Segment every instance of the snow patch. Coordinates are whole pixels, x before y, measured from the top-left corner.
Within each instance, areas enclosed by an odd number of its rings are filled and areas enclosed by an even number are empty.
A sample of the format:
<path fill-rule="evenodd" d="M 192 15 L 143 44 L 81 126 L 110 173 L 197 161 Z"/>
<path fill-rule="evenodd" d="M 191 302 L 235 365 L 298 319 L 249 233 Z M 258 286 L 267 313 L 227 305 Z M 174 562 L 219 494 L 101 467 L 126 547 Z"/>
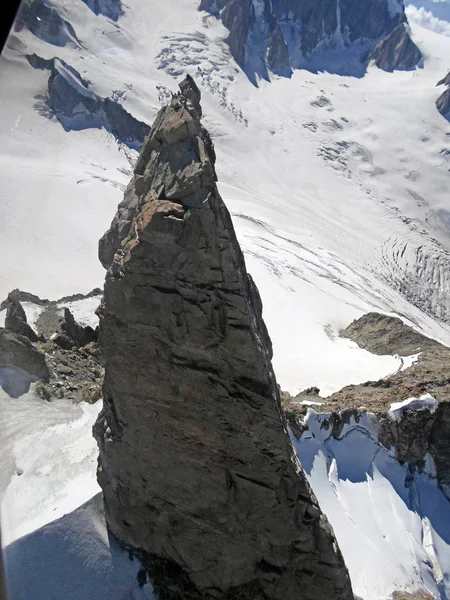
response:
<path fill-rule="evenodd" d="M 400 357 L 402 358 L 402 364 L 401 371 L 403 371 L 409 368 L 418 361 L 418 359 L 421 353 L 416 354 L 404 357 Z"/>
<path fill-rule="evenodd" d="M 0 489 L 3 543 L 7 544 L 72 511 L 98 493 L 99 489 L 96 479 L 96 470 L 98 447 L 92 435 L 92 427 L 101 408 L 101 400 L 94 405 L 84 403 L 76 405 L 65 400 L 44 401 L 35 394 L 32 387 L 30 392 L 14 401 L 0 389 L 0 411 L 2 415 L 2 427 L 0 433 L 0 444 L 2 448 L 0 463 Z"/>
<path fill-rule="evenodd" d="M 99 320 L 95 312 L 100 304 L 102 296 L 95 296 L 93 297 L 87 298 L 80 300 L 67 303 L 61 303 L 59 306 L 62 312 L 64 308 L 68 308 L 72 313 L 76 321 L 83 326 L 89 326 L 95 329 L 99 324 Z"/>
<path fill-rule="evenodd" d="M 412 410 L 428 409 L 432 411 L 436 410 L 438 403 L 436 399 L 429 394 L 425 394 L 417 398 L 410 398 L 402 402 L 392 403 L 390 406 L 389 415 L 394 420 L 399 420 L 405 412 Z"/>

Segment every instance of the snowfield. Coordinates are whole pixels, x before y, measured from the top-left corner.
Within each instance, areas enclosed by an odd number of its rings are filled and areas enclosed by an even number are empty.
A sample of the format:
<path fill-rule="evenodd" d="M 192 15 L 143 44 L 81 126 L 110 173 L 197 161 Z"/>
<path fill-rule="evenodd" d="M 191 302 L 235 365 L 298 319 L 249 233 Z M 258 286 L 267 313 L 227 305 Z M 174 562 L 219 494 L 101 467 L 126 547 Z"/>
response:
<path fill-rule="evenodd" d="M 0 153 L 1 189 L 0 254 L 6 258 L 0 271 L 0 301 L 15 287 L 52 299 L 101 287 L 105 275 L 97 257 L 97 242 L 111 221 L 138 156 L 103 129 L 67 131 L 44 109 L 49 71 L 33 70 L 24 55 L 34 53 L 49 60 L 57 55 L 91 82 L 91 91 L 103 98 L 119 93 L 125 109 L 148 125 L 186 72 L 194 76 L 203 94 L 204 121 L 216 145 L 219 189 L 230 210 L 251 273 L 261 291 L 266 322 L 274 345 L 274 366 L 280 386 L 294 394 L 314 384 L 324 397 L 346 385 L 381 378 L 405 366 L 400 357 L 374 356 L 339 336 L 339 331 L 370 310 L 396 315 L 424 334 L 450 345 L 450 194 L 450 126 L 433 105 L 441 90 L 434 86 L 449 71 L 450 39 L 419 18 L 411 19 L 412 36 L 424 54 L 423 69 L 389 74 L 372 67 L 360 78 L 296 70 L 291 79 L 272 77 L 253 86 L 234 62 L 225 41 L 227 30 L 213 17 L 197 11 L 199 0 L 130 0 L 117 22 L 93 13 L 82 1 L 52 0 L 73 27 L 80 42 L 57 47 L 24 30 L 12 34 L 0 62 Z M 33 600 L 146 597 L 149 587 L 135 588 L 136 567 L 107 540 L 97 499 L 85 504 L 99 492 L 95 479 L 96 448 L 90 432 L 100 406 L 74 406 L 44 402 L 30 394 L 17 400 L 0 397 L 2 428 L 1 486 L 3 535 L 13 600 L 27 598 L 33 585 Z M 341 441 L 304 438 L 295 446 L 315 492 L 335 528 L 357 595 L 366 600 L 386 600 L 394 590 L 426 588 L 439 599 L 450 598 L 449 507 L 431 474 L 417 475 L 412 486 L 405 488 L 406 469 L 377 445 L 375 426 L 369 418 L 363 428 L 353 426 Z M 69 305 L 76 318 L 95 327 L 97 298 Z M 69 583 L 81 578 L 87 587 L 70 589 Z M 25 306 L 32 325 L 38 316 L 35 309 Z M 67 570 L 66 552 L 74 562 L 74 572 Z"/>

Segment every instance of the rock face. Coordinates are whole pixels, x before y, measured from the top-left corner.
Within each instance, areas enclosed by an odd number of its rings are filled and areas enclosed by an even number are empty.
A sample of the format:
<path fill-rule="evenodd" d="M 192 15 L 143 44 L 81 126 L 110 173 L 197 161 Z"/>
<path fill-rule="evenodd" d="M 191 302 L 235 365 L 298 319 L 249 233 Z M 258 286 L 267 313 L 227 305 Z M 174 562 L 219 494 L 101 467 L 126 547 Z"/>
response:
<path fill-rule="evenodd" d="M 428 456 L 432 457 L 436 471 L 436 479 L 445 495 L 450 499 L 450 401 L 439 403 L 435 412 L 425 409 L 405 412 L 400 420 L 394 421 L 385 415 L 380 417 L 379 440 L 386 448 L 395 447 L 396 458 L 402 463 L 407 463 L 412 468 L 423 469 Z"/>
<path fill-rule="evenodd" d="M 446 77 L 439 81 L 437 85 L 445 85 L 447 86 L 445 90 L 439 97 L 436 102 L 436 106 L 440 113 L 446 118 L 450 119 L 450 73 L 448 73 Z"/>
<path fill-rule="evenodd" d="M 98 479 L 104 493 L 106 517 L 111 531 L 124 543 L 139 552 L 147 565 L 157 593 L 164 599 L 250 598 L 259 600 L 304 598 L 309 600 L 353 598 L 348 575 L 331 529 L 310 490 L 287 435 L 271 361 L 271 344 L 262 318 L 259 294 L 247 271 L 228 211 L 217 191 L 213 145 L 190 98 L 198 96 L 187 81 L 182 83 L 183 93 L 160 111 L 142 150 L 134 176 L 111 227 L 100 243 L 100 259 L 108 267 L 100 329 L 100 345 L 105 360 L 104 407 L 93 430 L 100 448 Z"/>
<path fill-rule="evenodd" d="M 224 24 L 230 30 L 229 43 L 233 56 L 251 78 L 256 75 L 265 76 L 267 68 L 280 75 L 290 76 L 292 68 L 336 68 L 329 61 L 322 64 L 318 58 L 326 50 L 353 48 L 363 62 L 373 57 L 379 67 L 388 70 L 413 68 L 421 59 L 421 53 L 411 39 L 406 24 L 406 17 L 402 0 L 369 0 L 365 2 L 357 0 L 250 0 L 201 0 L 200 10 L 205 10 L 221 18 Z"/>
<path fill-rule="evenodd" d="M 35 54 L 26 57 L 33 68 L 50 71 L 47 102 L 51 112 L 67 131 L 103 127 L 115 136 L 118 141 L 124 143 L 133 148 L 139 149 L 145 137 L 149 132 L 149 126 L 133 117 L 115 98 L 102 98 L 90 90 L 90 82 L 83 78 L 75 69 L 60 58 L 44 59 Z"/>
<path fill-rule="evenodd" d="M 421 52 L 411 38 L 406 23 L 401 23 L 390 33 L 383 39 L 376 44 L 370 53 L 369 58 L 374 60 L 376 65 L 383 70 L 391 72 L 397 69 L 407 70 L 413 66 L 418 65 L 421 60 Z"/>
<path fill-rule="evenodd" d="M 269 39 L 267 53 L 267 65 L 272 72 L 278 75 L 289 77 L 292 75 L 292 71 L 290 63 L 289 47 L 284 37 L 283 32 L 279 24 L 277 24 L 274 28 Z"/>
<path fill-rule="evenodd" d="M 26 314 L 19 300 L 12 294 L 8 294 L 5 323 L 5 328 L 15 333 L 21 334 L 29 339 L 33 342 L 35 342 L 39 339 L 37 335 L 27 322 Z"/>

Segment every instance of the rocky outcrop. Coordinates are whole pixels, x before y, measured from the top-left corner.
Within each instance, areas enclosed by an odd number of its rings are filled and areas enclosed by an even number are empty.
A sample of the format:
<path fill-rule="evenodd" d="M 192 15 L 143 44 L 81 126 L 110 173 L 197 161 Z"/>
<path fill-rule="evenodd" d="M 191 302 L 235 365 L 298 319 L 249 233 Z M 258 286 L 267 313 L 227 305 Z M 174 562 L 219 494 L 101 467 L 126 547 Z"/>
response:
<path fill-rule="evenodd" d="M 15 27 L 16 31 L 20 31 L 25 26 L 36 36 L 46 42 L 56 46 L 62 47 L 71 43 L 79 47 L 80 43 L 72 26 L 69 22 L 62 18 L 55 7 L 50 0 L 29 0 L 23 2 L 20 9 L 15 22 Z"/>
<path fill-rule="evenodd" d="M 33 68 L 50 71 L 48 86 L 47 104 L 51 112 L 51 116 L 55 116 L 61 124 L 67 131 L 103 127 L 115 136 L 118 141 L 138 150 L 150 129 L 148 125 L 138 120 L 125 110 L 121 104 L 114 98 L 103 98 L 92 92 L 90 82 L 82 77 L 75 69 L 60 58 L 44 59 L 35 54 L 26 57 Z"/>
<path fill-rule="evenodd" d="M 97 15 L 103 15 L 117 22 L 119 17 L 123 15 L 123 8 L 121 0 L 81 0 Z"/>
<path fill-rule="evenodd" d="M 431 457 L 434 463 L 437 481 L 446 496 L 450 501 L 450 400 L 438 404 L 437 409 L 433 411 L 427 409 L 406 411 L 400 420 L 392 420 L 388 415 L 381 415 L 379 419 L 379 433 L 378 438 L 380 443 L 387 448 L 395 448 L 396 458 L 402 463 L 407 463 L 412 468 L 416 468 L 420 471 L 425 469 L 427 458 Z"/>
<path fill-rule="evenodd" d="M 149 569 L 152 582 L 161 599 L 251 598 L 255 600 L 288 599 L 301 595 L 304 599 L 352 599 L 348 574 L 331 529 L 310 490 L 287 435 L 271 361 L 271 343 L 262 319 L 259 294 L 247 271 L 229 214 L 217 190 L 213 145 L 190 98 L 189 82 L 182 82 L 183 93 L 161 110 L 145 143 L 132 180 L 111 227 L 100 244 L 100 259 L 108 267 L 100 329 L 100 346 L 105 358 L 104 407 L 93 430 L 100 449 L 98 479 L 104 493 L 106 517 L 110 529 L 123 543 L 138 552 Z"/>
<path fill-rule="evenodd" d="M 417 332 L 403 323 L 400 319 L 376 313 L 369 313 L 351 324 L 341 335 L 350 338 L 363 348 L 375 354 L 398 355 L 402 357 L 417 355 L 416 360 L 408 368 L 406 360 L 402 358 L 403 366 L 396 372 L 378 381 L 370 381 L 357 385 L 349 385 L 328 397 L 320 399 L 323 404 L 319 410 L 336 411 L 348 408 L 357 409 L 364 407 L 373 412 L 387 412 L 392 403 L 401 402 L 409 398 L 418 397 L 424 394 L 430 394 L 439 402 L 450 401 L 450 374 L 448 368 L 450 361 L 450 348 Z"/>
<path fill-rule="evenodd" d="M 292 76 L 292 70 L 290 64 L 289 48 L 284 36 L 282 29 L 278 23 L 274 28 L 269 39 L 267 53 L 267 64 L 270 70 L 274 73 L 281 76 L 288 77 Z"/>
<path fill-rule="evenodd" d="M 19 334 L 13 332 L 6 329 L 0 328 L 0 385 L 7 394 L 14 398 L 18 398 L 23 394 L 29 391 L 31 383 L 40 379 L 48 379 L 50 375 L 45 359 L 45 355 L 36 348 L 28 338 Z"/>
<path fill-rule="evenodd" d="M 379 67 L 388 70 L 414 68 L 422 58 L 420 52 L 411 39 L 406 23 L 406 17 L 402 0 L 371 0 L 363 3 L 358 0 L 307 0 L 300 2 L 293 0 L 263 0 L 256 2 L 252 0 L 202 0 L 199 8 L 219 17 L 230 32 L 228 40 L 233 56 L 252 79 L 255 75 L 264 76 L 267 68 L 280 75 L 290 76 L 292 68 L 332 69 L 337 67 L 324 57 L 323 65 L 320 58 L 324 51 L 338 49 L 342 54 L 342 48 L 353 49 L 353 54 L 358 51 L 363 63 L 373 58 Z"/>
<path fill-rule="evenodd" d="M 421 334 L 405 324 L 400 318 L 378 313 L 371 312 L 354 321 L 344 330 L 339 333 L 343 337 L 348 338 L 357 343 L 360 347 L 378 355 L 392 355 L 409 356 L 432 349 L 439 348 L 449 351 L 442 344 Z"/>
<path fill-rule="evenodd" d="M 38 337 L 34 330 L 28 325 L 25 311 L 19 300 L 13 294 L 9 294 L 7 301 L 5 323 L 5 328 L 15 333 L 21 334 L 34 342 L 38 341 Z"/>
<path fill-rule="evenodd" d="M 445 85 L 447 86 L 443 93 L 439 97 L 436 102 L 436 106 L 438 110 L 442 115 L 450 120 L 450 73 L 448 73 L 446 77 L 439 81 L 437 85 Z"/>
<path fill-rule="evenodd" d="M 53 339 L 54 342 L 63 349 L 69 350 L 73 348 L 80 348 L 93 342 L 97 342 L 98 334 L 91 326 L 83 326 L 76 322 L 69 308 L 64 308 L 64 317 L 61 321 L 60 330 Z"/>
<path fill-rule="evenodd" d="M 450 71 L 447 75 L 436 84 L 437 86 L 444 85 L 450 86 Z"/>
<path fill-rule="evenodd" d="M 377 43 L 369 54 L 369 59 L 374 61 L 377 66 L 382 69 L 389 72 L 396 70 L 407 70 L 414 66 L 418 65 L 421 60 L 421 52 L 410 36 L 409 29 L 405 23 L 402 23 L 384 38 Z"/>
<path fill-rule="evenodd" d="M 53 301 L 42 299 L 33 294 L 19 290 L 13 290 L 0 305 L 0 311 L 6 311 L 5 326 L 12 327 L 18 319 L 18 327 L 22 327 L 26 320 L 26 315 L 20 301 L 28 303 L 27 309 L 34 313 L 34 318 L 33 343 L 25 343 L 22 335 L 16 335 L 10 330 L 4 329 L 5 340 L 9 343 L 0 354 L 0 384 L 9 395 L 17 397 L 28 392 L 32 383 L 35 392 L 45 400 L 64 399 L 69 401 L 94 403 L 100 398 L 104 371 L 100 354 L 96 341 L 98 337 L 98 329 L 78 323 L 65 304 L 71 305 L 83 321 L 88 320 L 94 324 L 95 316 L 89 316 L 88 310 L 95 311 L 94 307 L 100 303 L 102 290 L 96 289 L 87 294 L 76 294 Z M 43 371 L 36 371 L 35 364 L 43 366 Z M 12 315 L 15 320 L 11 323 Z"/>

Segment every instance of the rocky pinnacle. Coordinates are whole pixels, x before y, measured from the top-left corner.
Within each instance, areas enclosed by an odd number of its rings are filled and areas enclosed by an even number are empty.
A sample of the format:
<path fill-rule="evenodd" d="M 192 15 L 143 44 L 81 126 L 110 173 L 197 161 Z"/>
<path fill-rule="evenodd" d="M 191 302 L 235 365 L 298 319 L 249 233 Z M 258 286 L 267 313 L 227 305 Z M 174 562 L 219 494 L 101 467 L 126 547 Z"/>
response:
<path fill-rule="evenodd" d="M 153 584 L 161 599 L 176 599 L 341 600 L 353 598 L 348 574 L 332 530 L 320 508 L 293 453 L 281 408 L 278 388 L 271 364 L 271 342 L 262 318 L 260 295 L 247 271 L 229 213 L 216 187 L 215 156 L 210 136 L 200 122 L 200 92 L 189 76 L 168 106 L 162 108 L 144 145 L 132 180 L 110 228 L 100 242 L 100 258 L 107 271 L 100 327 L 100 345 L 105 360 L 104 405 L 93 431 L 100 447 L 98 478 L 104 494 L 106 518 L 111 531 L 123 544 L 136 551 L 149 569 Z"/>

